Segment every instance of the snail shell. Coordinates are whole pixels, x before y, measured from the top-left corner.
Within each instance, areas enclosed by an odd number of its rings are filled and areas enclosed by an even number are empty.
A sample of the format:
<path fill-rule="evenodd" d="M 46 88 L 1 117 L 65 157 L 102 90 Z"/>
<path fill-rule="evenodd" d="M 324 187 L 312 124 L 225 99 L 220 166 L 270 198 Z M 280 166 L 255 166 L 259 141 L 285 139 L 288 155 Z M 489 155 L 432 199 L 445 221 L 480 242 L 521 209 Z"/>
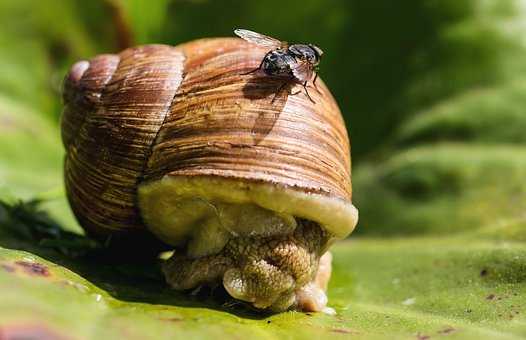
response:
<path fill-rule="evenodd" d="M 317 81 L 317 90 L 308 88 L 314 104 L 303 93 L 289 94 L 303 88 L 288 83 L 284 91 L 277 91 L 285 80 L 258 73 L 243 75 L 258 66 L 267 50 L 237 39 L 219 38 L 199 40 L 177 46 L 149 45 L 127 49 L 118 54 L 101 55 L 73 65 L 64 83 L 64 109 L 62 117 L 62 135 L 65 148 L 65 179 L 67 195 L 74 214 L 89 234 L 102 238 L 146 240 L 149 234 L 176 248 L 188 248 L 189 256 L 197 258 L 219 251 L 232 236 L 263 237 L 289 233 L 296 228 L 298 219 L 316 223 L 330 236 L 322 248 L 326 249 L 331 240 L 346 237 L 357 223 L 357 211 L 351 201 L 350 145 L 343 119 L 335 101 L 322 81 Z M 211 230 L 226 226 L 226 232 L 198 234 L 202 224 Z"/>

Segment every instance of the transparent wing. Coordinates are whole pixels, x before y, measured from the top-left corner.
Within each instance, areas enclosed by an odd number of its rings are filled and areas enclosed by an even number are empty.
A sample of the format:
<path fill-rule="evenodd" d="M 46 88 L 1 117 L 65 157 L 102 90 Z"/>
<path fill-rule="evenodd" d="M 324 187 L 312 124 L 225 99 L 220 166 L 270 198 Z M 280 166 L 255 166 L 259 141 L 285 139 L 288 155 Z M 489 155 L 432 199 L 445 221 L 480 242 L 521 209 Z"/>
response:
<path fill-rule="evenodd" d="M 249 42 L 256 44 L 260 46 L 267 47 L 270 49 L 276 49 L 281 47 L 285 44 L 278 40 L 268 36 L 255 32 L 249 30 L 241 29 L 234 29 L 234 33 L 241 38 Z"/>
<path fill-rule="evenodd" d="M 295 67 L 292 68 L 292 72 L 295 77 L 299 82 L 303 82 L 311 80 L 314 72 L 312 65 L 306 61 L 298 61 L 298 62 Z"/>

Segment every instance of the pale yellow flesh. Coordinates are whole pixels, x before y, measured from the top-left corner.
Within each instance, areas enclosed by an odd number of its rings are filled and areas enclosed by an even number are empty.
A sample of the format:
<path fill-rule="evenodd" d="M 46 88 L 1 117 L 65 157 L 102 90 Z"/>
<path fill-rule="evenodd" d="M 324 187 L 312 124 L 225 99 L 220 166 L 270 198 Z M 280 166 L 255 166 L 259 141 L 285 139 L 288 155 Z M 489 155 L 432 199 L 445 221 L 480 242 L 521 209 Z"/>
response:
<path fill-rule="evenodd" d="M 296 246 L 290 239 L 294 234 L 305 240 L 301 228 L 295 233 L 298 218 L 315 222 L 327 233 L 327 240 L 345 237 L 351 232 L 357 222 L 357 212 L 353 205 L 341 200 L 295 190 L 270 184 L 237 181 L 223 178 L 167 176 L 160 180 L 141 185 L 139 189 L 139 202 L 141 213 L 148 228 L 163 241 L 185 251 L 184 257 L 164 267 L 168 282 L 177 289 L 189 289 L 198 283 L 218 281 L 221 277 L 226 290 L 234 297 L 251 303 L 258 308 L 268 308 L 271 300 L 273 310 L 285 310 L 293 304 L 304 310 L 317 311 L 324 310 L 327 300 L 325 293 L 327 282 L 330 276 L 330 257 L 328 261 L 328 271 L 323 256 L 318 269 L 318 259 L 327 248 L 322 245 L 309 255 L 300 243 Z M 272 244 L 284 243 L 288 252 L 270 264 L 263 260 L 280 249 L 269 247 L 267 240 Z M 230 255 L 247 258 L 241 262 L 255 262 L 240 269 L 231 264 L 232 259 L 224 256 L 224 249 L 236 249 Z M 276 291 L 263 299 L 262 292 Z M 293 267 L 296 272 L 293 278 L 288 274 Z M 254 278 L 260 276 L 263 281 L 253 282 Z M 240 244 L 241 248 L 233 246 L 232 242 Z M 251 239 L 254 243 L 242 244 Z M 283 279 L 271 279 L 282 275 Z M 181 273 L 184 267 L 187 274 Z M 274 264 L 282 263 L 281 267 Z M 281 292 L 284 288 L 288 293 Z"/>
<path fill-rule="evenodd" d="M 295 228 L 294 216 L 316 222 L 336 238 L 341 239 L 351 233 L 357 223 L 358 215 L 357 209 L 349 202 L 317 194 L 294 190 L 290 188 L 267 183 L 247 182 L 217 177 L 203 177 L 166 176 L 160 180 L 142 184 L 139 188 L 139 204 L 142 215 L 149 229 L 163 241 L 174 246 L 179 246 L 197 239 L 207 242 L 205 248 L 217 248 L 224 243 L 225 231 L 233 235 L 268 235 L 288 233 Z M 197 249 L 201 247 L 198 241 L 192 241 L 198 243 L 190 247 Z M 205 226 L 206 230 L 198 230 Z M 196 253 L 202 254 L 201 250 Z"/>

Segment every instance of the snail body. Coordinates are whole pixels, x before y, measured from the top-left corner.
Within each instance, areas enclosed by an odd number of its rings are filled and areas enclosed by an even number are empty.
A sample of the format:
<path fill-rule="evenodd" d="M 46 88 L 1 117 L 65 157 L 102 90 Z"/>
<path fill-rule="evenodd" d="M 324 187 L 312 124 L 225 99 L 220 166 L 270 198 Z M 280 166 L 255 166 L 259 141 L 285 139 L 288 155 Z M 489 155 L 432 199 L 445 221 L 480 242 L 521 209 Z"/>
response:
<path fill-rule="evenodd" d="M 191 289 L 201 285 L 221 283 L 232 296 L 262 309 L 284 310 L 294 306 L 306 310 L 324 309 L 327 269 L 328 247 L 333 241 L 347 236 L 357 223 L 357 211 L 351 203 L 350 146 L 343 119 L 331 94 L 321 81 L 312 95 L 316 102 L 311 102 L 304 94 L 290 95 L 283 91 L 274 99 L 275 92 L 283 82 L 264 75 L 243 73 L 258 66 L 267 51 L 238 39 L 217 38 L 195 41 L 177 46 L 151 45 L 135 47 L 113 55 L 102 55 L 73 65 L 64 83 L 64 111 L 62 117 L 62 137 L 66 152 L 64 168 L 67 196 L 75 216 L 89 234 L 101 239 L 134 240 L 135 247 L 150 247 L 155 241 L 175 249 L 174 256 L 163 266 L 168 283 L 177 289 Z"/>

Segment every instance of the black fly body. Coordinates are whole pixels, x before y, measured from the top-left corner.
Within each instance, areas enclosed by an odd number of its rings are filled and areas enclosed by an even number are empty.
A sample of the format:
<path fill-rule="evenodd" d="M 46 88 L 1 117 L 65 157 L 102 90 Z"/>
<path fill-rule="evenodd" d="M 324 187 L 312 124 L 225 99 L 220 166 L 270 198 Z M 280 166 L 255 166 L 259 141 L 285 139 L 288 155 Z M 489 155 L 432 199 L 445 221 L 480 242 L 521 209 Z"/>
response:
<path fill-rule="evenodd" d="M 280 77 L 287 80 L 278 90 L 278 94 L 289 81 L 300 83 L 303 87 L 308 98 L 314 103 L 307 89 L 307 84 L 311 79 L 314 86 L 318 76 L 317 71 L 323 52 L 320 48 L 312 44 L 290 44 L 259 33 L 243 29 L 237 29 L 233 32 L 238 36 L 247 41 L 270 49 L 261 62 L 259 67 L 245 74 L 249 74 L 261 70 L 266 74 L 270 76 Z"/>

